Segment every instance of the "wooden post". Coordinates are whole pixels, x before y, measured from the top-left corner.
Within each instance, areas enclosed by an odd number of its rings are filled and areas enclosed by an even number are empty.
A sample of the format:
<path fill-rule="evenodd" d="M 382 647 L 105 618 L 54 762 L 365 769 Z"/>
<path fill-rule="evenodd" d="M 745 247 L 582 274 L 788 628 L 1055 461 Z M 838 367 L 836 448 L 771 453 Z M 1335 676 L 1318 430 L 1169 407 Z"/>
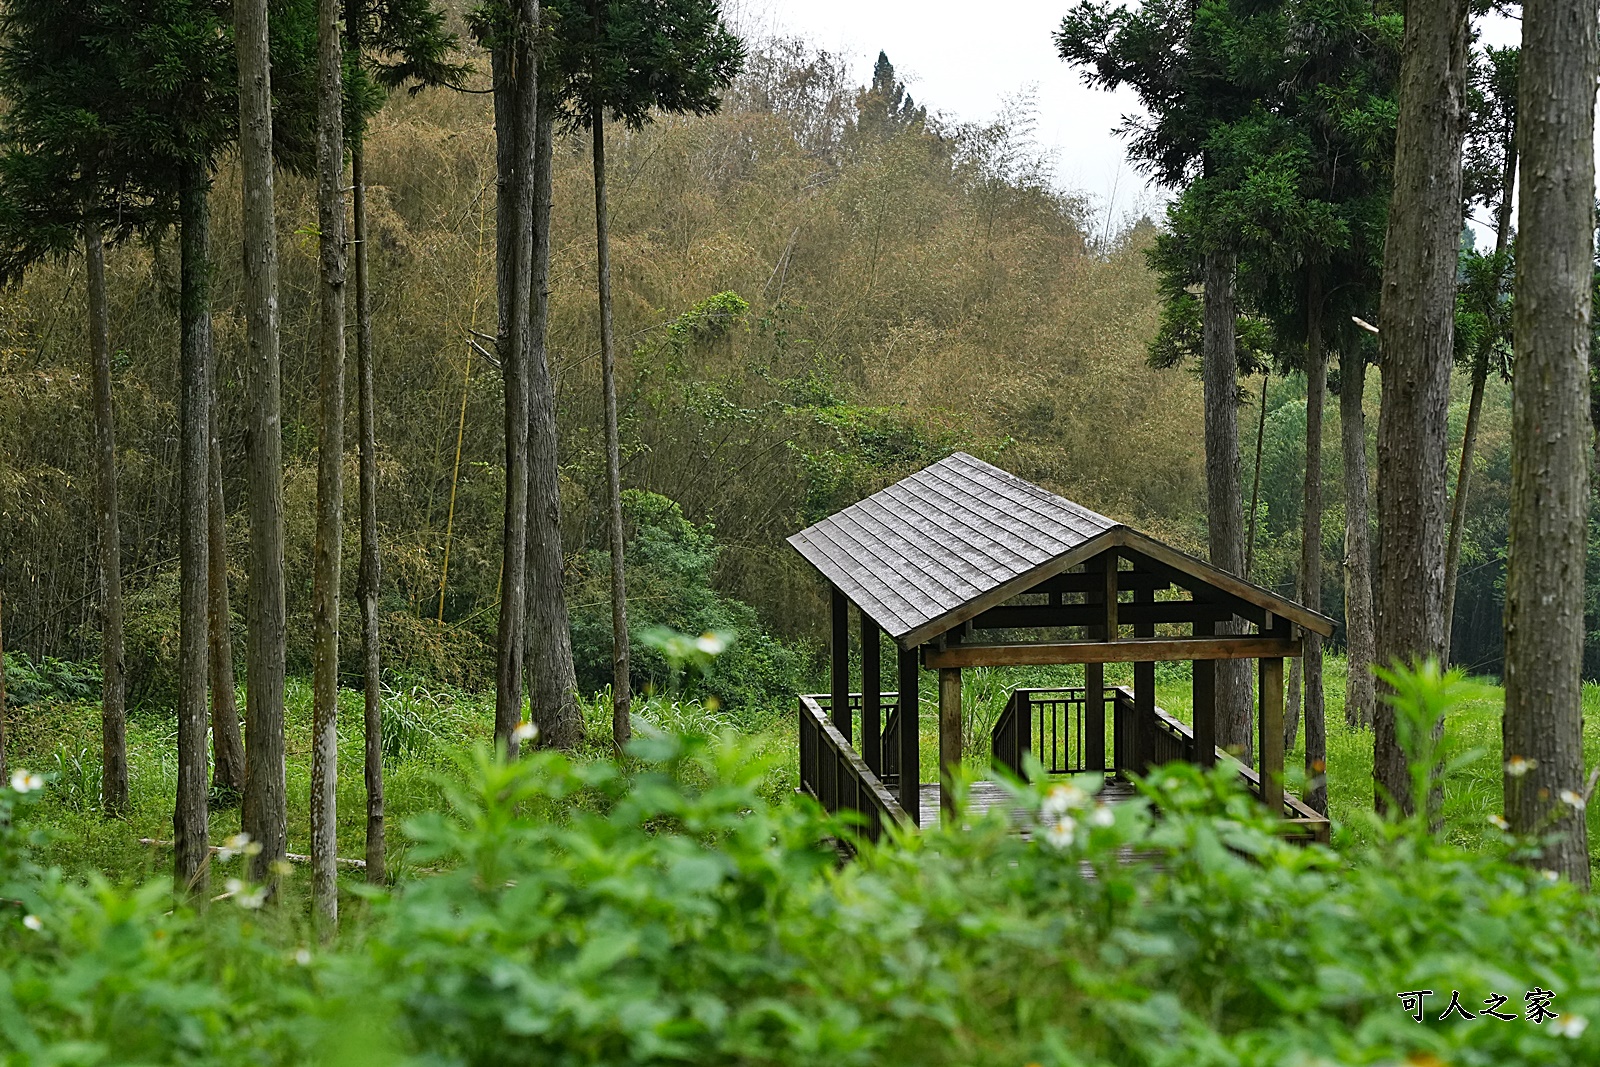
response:
<path fill-rule="evenodd" d="M 1193 727 L 1196 763 L 1204 769 L 1215 765 L 1216 730 L 1215 661 L 1192 661 L 1192 687 Z M 1195 636 L 1214 635 L 1215 623 L 1208 620 L 1194 623 Z"/>
<path fill-rule="evenodd" d="M 1154 762 L 1155 696 L 1155 661 L 1141 661 L 1134 664 L 1135 713 L 1133 727 L 1135 765 L 1139 773 L 1147 774 Z M 1154 590 L 1140 587 L 1134 591 L 1135 604 L 1154 604 Z M 1134 625 L 1134 637 L 1146 638 L 1155 636 L 1154 623 L 1141 622 Z"/>
<path fill-rule="evenodd" d="M 953 780 L 962 758 L 962 688 L 960 668 L 941 668 L 939 672 L 939 729 L 940 733 L 939 764 L 942 814 L 948 819 L 953 819 L 955 815 Z"/>
<path fill-rule="evenodd" d="M 849 640 L 849 601 L 836 586 L 831 588 L 832 639 L 831 644 L 831 721 L 845 739 L 853 743 L 852 716 L 850 705 Z"/>
<path fill-rule="evenodd" d="M 1100 558 L 1104 581 L 1101 598 L 1104 608 L 1104 619 L 1101 636 L 1107 643 L 1118 641 L 1120 635 L 1118 617 L 1118 555 L 1113 551 L 1106 551 Z M 1114 720 L 1113 757 L 1113 770 L 1118 773 L 1131 769 L 1135 766 L 1134 755 L 1127 743 L 1127 731 L 1123 728 L 1122 715 L 1117 713 Z M 1104 668 L 1102 664 L 1098 673 L 1103 686 Z"/>
<path fill-rule="evenodd" d="M 1085 686 L 1084 738 L 1086 771 L 1106 771 L 1106 713 L 1104 695 L 1104 665 L 1087 663 L 1084 668 Z M 1103 622 L 1087 627 L 1089 639 L 1107 640 L 1106 628 Z M 1088 593 L 1085 598 L 1088 603 L 1103 606 L 1105 593 L 1103 583 L 1100 589 Z M 1094 572 L 1097 566 L 1103 569 L 1106 559 L 1102 557 L 1097 561 L 1091 561 L 1088 571 Z"/>
<path fill-rule="evenodd" d="M 860 627 L 863 664 L 862 673 L 861 752 L 868 768 L 876 775 L 882 774 L 881 676 L 880 628 L 864 611 L 858 611 Z"/>
<path fill-rule="evenodd" d="M 1263 801 L 1275 815 L 1281 816 L 1283 811 L 1284 781 L 1284 665 L 1281 657 L 1258 660 L 1259 713 L 1258 768 L 1260 776 Z"/>
<path fill-rule="evenodd" d="M 898 735 L 899 799 L 901 806 L 916 825 L 920 825 L 920 739 L 919 688 L 920 666 L 918 649 L 903 649 L 898 650 L 898 705 L 899 727 Z"/>

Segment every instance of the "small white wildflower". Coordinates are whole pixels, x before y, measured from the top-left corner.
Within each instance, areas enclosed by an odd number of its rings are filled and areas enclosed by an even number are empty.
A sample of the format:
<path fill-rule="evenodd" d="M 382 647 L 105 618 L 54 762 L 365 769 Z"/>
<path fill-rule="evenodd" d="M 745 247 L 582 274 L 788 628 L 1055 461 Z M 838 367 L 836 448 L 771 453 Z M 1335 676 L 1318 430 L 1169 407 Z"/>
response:
<path fill-rule="evenodd" d="M 1560 791 L 1560 799 L 1575 810 L 1582 810 L 1586 807 L 1586 802 L 1583 796 L 1570 789 L 1565 789 Z"/>
<path fill-rule="evenodd" d="M 259 909 L 265 905 L 267 891 L 265 887 L 259 887 L 240 894 L 234 898 L 239 907 L 251 910 Z"/>
<path fill-rule="evenodd" d="M 1050 825 L 1046 830 L 1044 836 L 1046 843 L 1059 850 L 1064 850 L 1071 847 L 1075 839 L 1076 829 L 1076 823 L 1074 819 L 1064 816 Z"/>
<path fill-rule="evenodd" d="M 1545 880 L 1553 883 L 1559 881 L 1559 875 L 1557 871 L 1547 869 L 1540 872 L 1541 877 Z"/>
<path fill-rule="evenodd" d="M 1075 785 L 1069 783 L 1054 785 L 1049 789 L 1041 806 L 1041 817 L 1047 821 L 1059 820 L 1074 811 L 1082 809 L 1089 802 L 1089 796 L 1084 790 Z"/>
<path fill-rule="evenodd" d="M 44 925 L 40 917 L 34 914 L 28 914 L 22 919 L 23 924 L 27 929 L 37 932 L 42 930 Z"/>
<path fill-rule="evenodd" d="M 41 789 L 45 784 L 43 778 L 36 774 L 20 769 L 12 773 L 10 780 L 10 786 L 13 791 L 23 794 Z"/>
<path fill-rule="evenodd" d="M 246 852 L 251 843 L 250 834 L 241 832 L 227 839 L 218 851 L 218 858 L 220 862 L 228 862 L 237 855 Z"/>
<path fill-rule="evenodd" d="M 1525 775 L 1530 771 L 1537 767 L 1538 763 L 1537 759 L 1528 759 L 1519 755 L 1515 755 L 1506 761 L 1504 768 L 1506 775 L 1515 778 L 1519 778 Z"/>
<path fill-rule="evenodd" d="M 300 966 L 308 966 L 312 960 L 312 955 L 309 949 L 305 947 L 299 947 L 294 954 L 294 962 Z"/>
<path fill-rule="evenodd" d="M 1501 814 L 1491 814 L 1487 817 L 1487 821 L 1492 825 L 1503 832 L 1509 832 L 1510 828 L 1509 822 Z"/>
<path fill-rule="evenodd" d="M 1103 828 L 1112 826 L 1115 821 L 1115 815 L 1109 805 L 1099 804 L 1092 810 L 1087 819 L 1090 825 Z"/>
<path fill-rule="evenodd" d="M 1587 1028 L 1588 1022 L 1587 1018 L 1581 1015 L 1569 1014 L 1554 1021 L 1551 1026 L 1551 1030 L 1558 1035 L 1573 1039 L 1579 1038 Z"/>
<path fill-rule="evenodd" d="M 525 720 L 519 723 L 517 727 L 512 731 L 512 739 L 519 744 L 532 743 L 539 735 L 539 729 L 534 723 Z"/>
<path fill-rule="evenodd" d="M 695 640 L 696 648 L 702 653 L 713 656 L 721 654 L 726 648 L 726 641 L 716 633 L 706 632 Z"/>
<path fill-rule="evenodd" d="M 238 878 L 231 878 L 226 880 L 225 885 L 225 892 L 231 895 L 236 895 L 242 892 L 246 889 L 246 883 L 242 880 Z"/>

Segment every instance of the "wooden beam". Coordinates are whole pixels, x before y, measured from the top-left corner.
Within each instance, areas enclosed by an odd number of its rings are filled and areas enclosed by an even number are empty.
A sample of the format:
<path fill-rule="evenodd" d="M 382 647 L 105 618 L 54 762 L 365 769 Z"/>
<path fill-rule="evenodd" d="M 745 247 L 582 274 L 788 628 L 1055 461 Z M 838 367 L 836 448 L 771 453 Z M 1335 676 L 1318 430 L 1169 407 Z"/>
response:
<path fill-rule="evenodd" d="M 953 820 L 956 815 L 953 782 L 962 759 L 962 691 L 960 667 L 946 667 L 939 670 L 939 775 L 941 786 L 941 810 L 945 820 Z"/>
<path fill-rule="evenodd" d="M 1259 710 L 1258 766 L 1261 782 L 1261 797 L 1271 812 L 1281 814 L 1283 808 L 1285 747 L 1284 704 L 1284 667 L 1282 658 L 1261 657 L 1258 668 Z"/>
<path fill-rule="evenodd" d="M 1335 628 L 1334 620 L 1198 559 L 1126 527 L 1120 527 L 1118 540 L 1120 544 L 1180 571 L 1191 574 L 1208 584 L 1231 595 L 1261 606 L 1263 610 L 1286 616 L 1295 622 L 1324 636 L 1330 636 Z"/>
<path fill-rule="evenodd" d="M 898 654 L 898 753 L 899 779 L 898 800 L 916 826 L 920 824 L 920 706 L 919 693 L 920 671 L 918 649 L 899 649 Z"/>
<path fill-rule="evenodd" d="M 1268 613 L 1261 607 L 1226 591 L 1204 579 L 1171 566 L 1135 549 L 1124 549 L 1124 558 L 1130 559 L 1136 569 L 1123 575 L 1125 580 L 1132 575 L 1149 573 L 1177 587 L 1191 592 L 1195 600 L 1231 610 L 1230 619 L 1234 614 L 1250 622 L 1261 623 Z"/>
<path fill-rule="evenodd" d="M 853 738 L 853 725 L 849 699 L 850 694 L 849 655 L 849 602 L 844 594 L 837 586 L 833 586 L 831 604 L 831 719 L 834 726 L 848 742 Z"/>
<path fill-rule="evenodd" d="M 1084 726 L 1085 766 L 1088 771 L 1106 771 L 1106 706 L 1104 696 L 1104 665 L 1092 662 L 1084 667 L 1086 697 L 1085 701 Z M 1085 594 L 1090 602 L 1087 606 L 1100 614 L 1100 621 L 1089 629 L 1089 637 L 1096 639 L 1105 640 L 1104 615 L 1105 578 L 1103 574 L 1097 573 L 1090 575 L 1099 585 Z M 1105 563 L 1101 562 L 1095 570 L 1103 569 Z"/>
<path fill-rule="evenodd" d="M 1155 662 L 1149 660 L 1135 661 L 1133 668 L 1135 704 L 1134 727 L 1134 762 L 1139 774 L 1146 774 L 1154 762 L 1155 740 Z M 1146 622 L 1134 624 L 1134 634 L 1137 639 L 1154 638 L 1154 624 Z M 1135 603 L 1125 607 L 1150 606 L 1154 593 L 1149 590 L 1138 590 L 1134 592 Z"/>
<path fill-rule="evenodd" d="M 1099 626 L 1104 620 L 1105 612 L 1099 594 L 1094 603 L 1055 606 L 1035 605 L 1004 605 L 990 609 L 971 620 L 971 626 L 978 629 L 1090 626 Z M 1233 607 L 1222 603 L 1199 601 L 1137 601 L 1121 604 L 1118 609 L 1120 624 L 1186 624 L 1201 621 L 1230 621 L 1237 613 Z M 1136 594 L 1150 593 L 1150 589 L 1138 588 Z M 1133 572 L 1120 572 L 1119 579 L 1125 578 Z"/>
<path fill-rule="evenodd" d="M 924 652 L 924 666 L 933 669 L 982 666 L 1033 665 L 1218 660 L 1298 657 L 1301 651 L 1300 641 L 1247 635 L 1238 637 L 1188 637 L 1045 643 L 971 644 L 951 645 L 943 649 L 927 648 Z"/>
<path fill-rule="evenodd" d="M 1104 639 L 1108 641 L 1116 641 L 1119 636 L 1119 609 L 1118 598 L 1119 588 L 1118 555 L 1113 551 L 1108 551 L 1103 555 L 1102 564 L 1104 582 L 1102 600 L 1104 611 L 1103 624 L 1105 628 Z"/>
<path fill-rule="evenodd" d="M 1215 661 L 1197 660 L 1192 663 L 1192 711 L 1196 761 L 1201 767 L 1209 768 L 1215 764 L 1216 724 Z M 1215 623 L 1196 621 L 1194 628 L 1195 637 L 1208 637 L 1214 635 Z"/>
<path fill-rule="evenodd" d="M 868 768 L 876 775 L 882 774 L 882 748 L 880 627 L 865 611 L 859 611 L 863 665 L 862 672 L 861 751 Z"/>
<path fill-rule="evenodd" d="M 1102 569 L 1092 559 L 1084 564 L 1085 569 L 1081 571 L 1072 571 L 1055 575 L 1040 582 L 1025 592 L 1072 593 L 1095 594 L 1098 602 L 1098 595 L 1103 592 L 1104 578 Z M 1121 571 L 1118 583 L 1123 590 L 1149 588 L 1158 591 L 1169 588 L 1174 583 L 1162 573 L 1151 571 Z"/>

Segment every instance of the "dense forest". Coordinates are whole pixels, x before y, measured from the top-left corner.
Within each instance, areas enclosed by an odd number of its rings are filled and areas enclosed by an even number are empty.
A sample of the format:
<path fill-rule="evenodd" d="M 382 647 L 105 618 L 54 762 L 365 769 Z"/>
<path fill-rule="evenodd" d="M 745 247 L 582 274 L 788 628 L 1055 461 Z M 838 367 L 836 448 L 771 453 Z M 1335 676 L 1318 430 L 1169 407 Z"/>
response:
<path fill-rule="evenodd" d="M 1150 220 L 1098 218 L 1084 199 L 1060 192 L 1036 143 L 1027 99 L 985 124 L 954 124 L 923 113 L 887 119 L 897 88 L 891 66 L 874 88 L 852 86 L 839 59 L 792 40 L 757 49 L 720 113 L 619 131 L 611 154 L 625 484 L 665 498 L 716 547 L 701 596 L 639 600 L 637 620 L 691 630 L 758 627 L 790 646 L 772 692 L 789 691 L 819 645 L 825 605 L 784 536 L 958 446 L 1089 505 L 1193 548 L 1204 544 L 1200 393 L 1192 374 L 1146 367 L 1159 313 L 1159 290 L 1144 262 L 1156 229 Z M 406 674 L 480 685 L 491 676 L 504 461 L 496 368 L 473 339 L 493 334 L 493 129 L 486 100 L 441 88 L 390 102 L 368 133 L 382 502 L 385 661 Z M 81 262 L 72 258 L 37 269 L 2 299 L 7 646 L 37 658 L 94 659 L 98 637 L 93 546 L 96 534 Z M 136 699 L 170 699 L 176 666 L 176 249 L 160 237 L 119 247 L 108 259 L 122 471 L 130 683 Z M 560 402 L 564 528 L 581 678 L 603 686 L 608 671 L 603 448 L 599 439 L 587 150 L 573 136 L 557 152 L 549 346 Z M 314 188 L 290 176 L 282 184 L 285 449 L 291 614 L 309 618 L 316 440 Z M 1256 580 L 1292 594 L 1300 549 L 1305 397 L 1304 377 L 1272 373 L 1241 379 L 1240 430 L 1250 482 L 1260 437 Z M 1489 383 L 1463 552 L 1454 659 L 1477 673 L 1498 673 L 1509 472 L 1509 392 L 1497 378 Z M 231 515 L 243 513 L 242 284 L 237 258 L 218 255 L 215 298 L 224 494 Z M 1325 604 L 1342 602 L 1342 472 L 1336 412 L 1326 432 Z M 213 191 L 215 248 L 238 244 L 237 169 L 225 166 Z M 1450 410 L 1457 448 L 1471 388 L 1463 374 Z M 308 627 L 291 626 L 292 654 L 309 667 Z M 347 645 L 345 675 L 360 678 L 357 649 Z M 664 577 L 692 560 L 660 559 Z"/>

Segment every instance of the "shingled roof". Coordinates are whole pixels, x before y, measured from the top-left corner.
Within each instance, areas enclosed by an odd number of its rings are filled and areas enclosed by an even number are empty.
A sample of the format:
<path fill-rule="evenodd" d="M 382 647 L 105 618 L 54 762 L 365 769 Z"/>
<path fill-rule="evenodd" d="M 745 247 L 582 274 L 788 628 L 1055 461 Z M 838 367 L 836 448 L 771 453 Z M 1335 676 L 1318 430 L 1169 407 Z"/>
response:
<path fill-rule="evenodd" d="M 1234 576 L 968 454 L 957 452 L 788 538 L 790 544 L 896 641 L 909 648 L 1117 544 L 1160 555 L 1161 561 L 1235 596 L 1325 635 L 1333 631 L 1332 620 Z"/>

